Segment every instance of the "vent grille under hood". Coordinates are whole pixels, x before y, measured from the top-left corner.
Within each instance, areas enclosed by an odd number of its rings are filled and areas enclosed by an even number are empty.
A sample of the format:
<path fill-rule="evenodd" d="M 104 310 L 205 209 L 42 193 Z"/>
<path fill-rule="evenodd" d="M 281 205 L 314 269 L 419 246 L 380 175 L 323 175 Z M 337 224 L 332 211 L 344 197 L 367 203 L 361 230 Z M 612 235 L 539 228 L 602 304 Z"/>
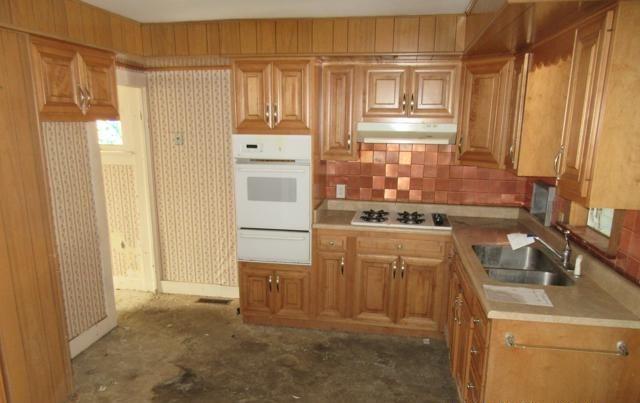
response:
<path fill-rule="evenodd" d="M 359 122 L 357 125 L 358 141 L 366 143 L 392 143 L 425 144 L 455 144 L 455 140 L 457 131 L 457 125 L 448 123 L 383 123 Z"/>

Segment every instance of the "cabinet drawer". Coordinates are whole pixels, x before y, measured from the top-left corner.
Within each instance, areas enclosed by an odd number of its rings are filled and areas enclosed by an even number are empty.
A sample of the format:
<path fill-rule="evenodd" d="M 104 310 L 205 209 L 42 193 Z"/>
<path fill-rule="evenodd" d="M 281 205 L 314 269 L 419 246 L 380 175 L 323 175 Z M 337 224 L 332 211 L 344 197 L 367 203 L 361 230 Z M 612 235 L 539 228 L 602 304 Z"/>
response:
<path fill-rule="evenodd" d="M 480 403 L 482 396 L 482 378 L 471 366 L 469 373 L 467 384 L 465 386 L 468 392 L 466 401 L 474 403 Z"/>
<path fill-rule="evenodd" d="M 347 240 L 347 236 L 331 235 L 318 235 L 318 244 L 319 250 L 328 251 L 342 251 L 346 250 Z"/>
<path fill-rule="evenodd" d="M 488 338 L 489 322 L 481 306 L 479 300 L 475 299 L 472 309 L 472 319 L 473 333 L 478 335 L 482 340 L 484 347 L 486 339 Z"/>
<path fill-rule="evenodd" d="M 391 239 L 377 238 L 359 237 L 357 241 L 357 247 L 359 252 L 380 254 L 395 254 L 405 256 L 430 257 L 443 257 L 445 253 L 445 246 L 444 242 L 437 241 L 421 240 Z"/>
<path fill-rule="evenodd" d="M 484 363 L 486 354 L 485 339 L 480 335 L 476 331 L 472 332 L 470 347 L 469 346 L 470 354 L 470 369 L 479 375 L 484 373 Z M 482 380 L 481 376 L 479 376 L 479 380 Z"/>

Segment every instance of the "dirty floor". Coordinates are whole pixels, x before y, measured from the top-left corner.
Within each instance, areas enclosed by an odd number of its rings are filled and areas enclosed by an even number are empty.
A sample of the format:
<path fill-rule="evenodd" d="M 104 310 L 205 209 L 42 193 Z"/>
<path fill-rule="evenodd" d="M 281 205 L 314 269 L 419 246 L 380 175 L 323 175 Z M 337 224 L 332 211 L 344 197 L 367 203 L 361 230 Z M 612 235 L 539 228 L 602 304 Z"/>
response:
<path fill-rule="evenodd" d="M 236 313 L 237 301 L 225 305 L 197 302 L 197 297 L 150 294 L 118 291 L 119 326 L 87 350 L 73 360 L 76 393 L 71 402 L 209 402 L 350 402 L 457 402 L 454 386 L 449 373 L 447 350 L 443 341 L 431 340 L 429 344 L 421 339 L 244 325 Z"/>

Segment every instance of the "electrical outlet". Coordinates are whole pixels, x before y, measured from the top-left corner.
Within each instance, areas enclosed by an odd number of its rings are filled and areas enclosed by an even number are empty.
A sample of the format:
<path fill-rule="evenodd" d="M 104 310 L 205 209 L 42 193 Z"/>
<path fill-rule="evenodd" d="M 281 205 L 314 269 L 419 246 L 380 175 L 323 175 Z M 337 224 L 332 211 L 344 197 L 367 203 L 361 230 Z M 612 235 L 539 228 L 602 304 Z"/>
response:
<path fill-rule="evenodd" d="M 342 199 L 344 199 L 346 196 L 346 185 L 344 184 L 337 184 L 336 187 L 336 197 Z"/>

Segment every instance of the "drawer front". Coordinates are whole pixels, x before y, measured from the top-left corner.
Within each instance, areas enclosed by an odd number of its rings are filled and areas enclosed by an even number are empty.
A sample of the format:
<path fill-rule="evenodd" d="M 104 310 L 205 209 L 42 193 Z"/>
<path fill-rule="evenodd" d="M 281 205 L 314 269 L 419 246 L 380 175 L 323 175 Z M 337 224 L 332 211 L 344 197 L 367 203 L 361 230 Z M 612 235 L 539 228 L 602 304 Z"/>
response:
<path fill-rule="evenodd" d="M 480 403 L 482 396 L 482 379 L 472 366 L 469 371 L 468 381 L 465 387 L 467 390 L 467 397 L 466 401 L 474 403 Z"/>
<path fill-rule="evenodd" d="M 472 311 L 472 316 L 473 330 L 474 334 L 478 334 L 479 337 L 484 341 L 488 339 L 489 325 L 489 321 L 486 316 L 481 306 L 479 300 L 475 299 L 473 304 Z"/>
<path fill-rule="evenodd" d="M 318 246 L 319 250 L 326 251 L 342 251 L 346 250 L 347 242 L 347 236 L 331 235 L 318 235 Z"/>
<path fill-rule="evenodd" d="M 485 340 L 477 332 L 473 331 L 471 337 L 472 337 L 469 349 L 470 349 L 470 368 L 474 371 L 479 375 L 484 374 L 484 364 L 486 353 Z M 480 381 L 482 378 L 480 375 Z"/>
<path fill-rule="evenodd" d="M 420 240 L 397 239 L 364 237 L 359 237 L 357 240 L 357 247 L 359 252 L 381 254 L 385 254 L 422 257 L 443 257 L 445 254 L 445 243 L 440 241 Z"/>

